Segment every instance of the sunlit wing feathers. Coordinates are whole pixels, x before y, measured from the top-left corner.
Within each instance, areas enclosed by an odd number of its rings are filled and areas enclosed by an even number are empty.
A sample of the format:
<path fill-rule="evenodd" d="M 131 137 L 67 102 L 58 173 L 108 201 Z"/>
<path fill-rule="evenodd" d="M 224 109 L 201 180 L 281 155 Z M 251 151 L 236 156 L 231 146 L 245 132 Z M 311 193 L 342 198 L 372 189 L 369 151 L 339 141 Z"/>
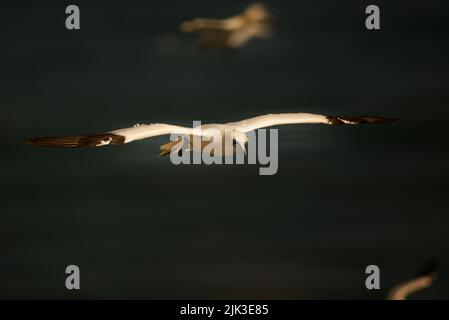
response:
<path fill-rule="evenodd" d="M 260 128 L 268 127 L 276 125 L 290 124 L 311 123 L 327 123 L 328 121 L 326 116 L 314 114 L 304 113 L 284 113 L 282 114 L 270 114 L 259 116 L 236 122 L 228 123 L 228 125 L 232 126 L 241 131 L 246 132 Z"/>
<path fill-rule="evenodd" d="M 124 144 L 134 141 L 167 134 L 187 134 L 204 135 L 206 134 L 197 128 L 191 128 L 165 124 L 152 124 L 148 125 L 136 125 L 133 127 L 116 130 L 101 134 L 80 135 L 72 136 L 50 137 L 42 137 L 28 140 L 27 143 L 40 146 L 51 147 L 69 148 L 84 147 L 98 147 L 108 145 Z"/>
<path fill-rule="evenodd" d="M 304 113 L 284 113 L 282 114 L 271 114 L 259 116 L 240 121 L 226 124 L 241 131 L 246 132 L 260 128 L 269 127 L 278 125 L 295 124 L 301 124 L 312 123 L 319 124 L 319 123 L 331 125 L 343 125 L 348 124 L 348 125 L 391 122 L 398 119 L 381 118 L 372 116 L 356 117 L 342 117 L 328 116 L 316 114 Z"/>
<path fill-rule="evenodd" d="M 426 288 L 430 286 L 434 282 L 437 277 L 437 265 L 438 263 L 436 259 L 432 259 L 420 273 L 414 278 L 410 280 L 400 284 L 393 288 L 388 295 L 387 300 L 404 300 L 411 294 L 415 292 Z"/>
<path fill-rule="evenodd" d="M 131 141 L 144 139 L 156 136 L 164 135 L 169 134 L 186 134 L 205 135 L 205 132 L 198 128 L 192 128 L 173 125 L 156 123 L 157 124 L 141 125 L 137 125 L 133 126 L 133 127 L 115 130 L 110 132 L 115 134 L 125 136 L 125 143 L 131 142 Z"/>

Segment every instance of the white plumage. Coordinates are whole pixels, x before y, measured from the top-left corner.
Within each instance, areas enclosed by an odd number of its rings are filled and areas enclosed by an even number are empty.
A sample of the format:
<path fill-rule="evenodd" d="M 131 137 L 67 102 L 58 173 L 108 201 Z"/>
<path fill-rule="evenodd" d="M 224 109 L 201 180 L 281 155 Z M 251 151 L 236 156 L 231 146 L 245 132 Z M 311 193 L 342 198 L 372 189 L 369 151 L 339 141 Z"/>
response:
<path fill-rule="evenodd" d="M 351 125 L 369 123 L 382 123 L 396 120 L 369 116 L 363 117 L 337 117 L 306 113 L 285 113 L 281 114 L 273 114 L 263 115 L 239 121 L 222 124 L 207 124 L 199 126 L 193 128 L 169 124 L 158 123 L 146 125 L 142 125 L 138 124 L 128 128 L 118 129 L 99 134 L 53 137 L 48 137 L 32 139 L 26 142 L 37 145 L 52 147 L 97 147 L 115 144 L 125 144 L 133 141 L 145 139 L 157 136 L 173 134 L 180 135 L 185 135 L 190 137 L 197 136 L 203 137 L 208 143 L 212 143 L 226 139 L 231 139 L 245 150 L 245 143 L 248 141 L 247 132 L 261 128 L 269 127 L 278 125 L 295 124 L 304 124 L 309 123 L 316 124 L 339 125 Z M 173 147 L 173 144 L 168 144 L 163 146 L 164 148 Z M 163 154 L 167 154 L 166 149 Z M 201 149 L 205 146 L 202 144 Z"/>

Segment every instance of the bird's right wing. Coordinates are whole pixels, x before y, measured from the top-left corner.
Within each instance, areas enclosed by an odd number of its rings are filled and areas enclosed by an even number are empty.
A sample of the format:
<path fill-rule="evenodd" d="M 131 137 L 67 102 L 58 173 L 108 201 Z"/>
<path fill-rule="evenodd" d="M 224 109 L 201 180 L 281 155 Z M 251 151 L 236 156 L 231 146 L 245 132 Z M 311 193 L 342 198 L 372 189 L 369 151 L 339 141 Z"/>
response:
<path fill-rule="evenodd" d="M 166 124 L 158 124 L 142 125 L 136 125 L 132 127 L 115 130 L 100 134 L 81 135 L 53 137 L 42 137 L 28 140 L 27 143 L 28 143 L 40 146 L 69 148 L 82 147 L 97 147 L 106 145 L 123 144 L 134 141 L 167 134 L 180 134 L 206 136 L 207 132 L 201 130 L 201 128 L 192 128 Z"/>
<path fill-rule="evenodd" d="M 375 117 L 371 116 L 355 117 L 327 116 L 318 114 L 302 113 L 283 113 L 279 114 L 269 114 L 255 117 L 240 121 L 226 124 L 232 126 L 236 129 L 245 132 L 261 128 L 279 125 L 294 124 L 301 124 L 312 123 L 316 124 L 341 125 L 345 124 L 350 125 L 370 123 L 382 123 L 397 120 L 395 119 L 391 119 Z"/>

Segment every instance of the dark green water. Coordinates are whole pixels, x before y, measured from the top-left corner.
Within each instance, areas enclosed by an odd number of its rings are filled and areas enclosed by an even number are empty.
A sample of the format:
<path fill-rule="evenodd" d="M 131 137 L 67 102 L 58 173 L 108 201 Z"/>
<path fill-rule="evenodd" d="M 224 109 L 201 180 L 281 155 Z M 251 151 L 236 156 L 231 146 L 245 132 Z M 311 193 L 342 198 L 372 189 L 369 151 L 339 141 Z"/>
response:
<path fill-rule="evenodd" d="M 0 4 L 0 118 L 1 165 L 0 206 L 0 298 L 347 298 L 382 299 L 392 285 L 412 277 L 429 257 L 436 256 L 440 259 L 440 276 L 432 288 L 417 294 L 415 298 L 449 298 L 449 204 L 447 122 L 449 117 L 448 2 L 432 0 L 427 2 L 375 1 L 381 8 L 381 31 L 369 32 L 364 27 L 365 1 L 268 1 L 278 21 L 273 39 L 253 41 L 238 54 L 196 53 L 191 49 L 194 36 L 175 33 L 179 22 L 198 16 L 227 17 L 244 9 L 244 1 L 200 1 L 76 1 L 81 9 L 81 31 L 68 31 L 64 28 L 66 2 L 18 1 Z M 265 113 L 302 111 L 338 115 L 373 115 L 402 118 L 399 122 L 376 126 L 333 127 L 308 125 L 282 127 L 279 131 L 279 170 L 276 176 L 258 176 L 258 166 L 173 166 L 167 158 L 156 157 L 159 145 L 167 141 L 162 137 L 114 148 L 75 150 L 42 149 L 23 144 L 24 139 L 39 136 L 102 132 L 138 123 L 171 122 L 190 126 L 192 121 L 227 122 Z M 81 268 L 81 291 L 71 293 L 65 289 L 65 265 L 76 264 Z M 381 291 L 366 291 L 364 268 L 371 263 L 381 268 Z M 159 48 L 166 38 L 172 39 L 172 53 L 162 54 Z"/>

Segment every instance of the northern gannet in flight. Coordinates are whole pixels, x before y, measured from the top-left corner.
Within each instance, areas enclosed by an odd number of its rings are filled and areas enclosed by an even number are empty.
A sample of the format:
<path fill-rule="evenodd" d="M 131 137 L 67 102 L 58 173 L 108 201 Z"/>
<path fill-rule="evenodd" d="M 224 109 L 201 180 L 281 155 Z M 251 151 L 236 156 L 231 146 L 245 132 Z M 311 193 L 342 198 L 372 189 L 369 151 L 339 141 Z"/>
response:
<path fill-rule="evenodd" d="M 207 49 L 213 47 L 219 48 L 234 49 L 240 48 L 252 38 L 266 38 L 270 36 L 272 32 L 272 18 L 267 9 L 263 4 L 255 3 L 248 6 L 246 10 L 240 15 L 221 20 L 215 19 L 197 18 L 183 23 L 179 26 L 182 32 L 190 32 L 197 31 L 202 33 L 198 41 L 198 46 L 202 49 Z"/>
<path fill-rule="evenodd" d="M 438 264 L 436 259 L 432 259 L 418 275 L 414 278 L 408 281 L 402 283 L 393 288 L 389 293 L 387 299 L 390 300 L 404 300 L 411 294 L 415 292 L 426 288 L 430 286 L 434 282 L 437 277 L 437 264 Z"/>
<path fill-rule="evenodd" d="M 119 129 L 100 134 L 77 135 L 73 136 L 47 137 L 42 137 L 29 140 L 26 142 L 35 145 L 49 147 L 76 148 L 74 147 L 100 147 L 110 145 L 116 145 L 129 143 L 133 141 L 140 140 L 157 136 L 172 134 L 182 135 L 178 140 L 172 141 L 160 147 L 161 155 L 165 155 L 174 152 L 180 152 L 186 141 L 191 147 L 185 151 L 201 151 L 206 146 L 218 139 L 222 139 L 217 149 L 224 145 L 222 141 L 225 139 L 232 141 L 234 154 L 237 143 L 244 151 L 248 138 L 247 133 L 253 130 L 279 125 L 294 124 L 304 124 L 309 123 L 316 124 L 339 125 L 348 125 L 382 123 L 393 121 L 397 119 L 391 119 L 368 116 L 358 117 L 339 117 L 305 113 L 284 113 L 282 114 L 271 114 L 259 116 L 240 121 L 223 124 L 207 124 L 191 128 L 175 125 L 158 123 L 145 125 L 138 124 L 128 128 Z M 201 150 L 194 149 L 193 136 L 201 136 L 202 140 L 207 140 L 201 142 Z"/>

